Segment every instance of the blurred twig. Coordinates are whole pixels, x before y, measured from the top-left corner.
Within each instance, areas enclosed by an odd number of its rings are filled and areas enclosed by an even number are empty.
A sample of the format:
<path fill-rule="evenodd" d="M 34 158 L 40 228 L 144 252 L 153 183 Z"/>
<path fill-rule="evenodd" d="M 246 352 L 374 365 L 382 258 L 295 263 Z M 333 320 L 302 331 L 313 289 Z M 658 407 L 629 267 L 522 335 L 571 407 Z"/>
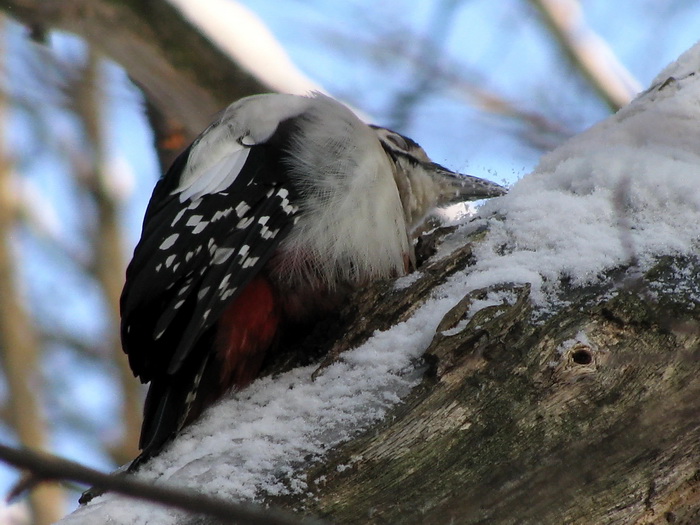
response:
<path fill-rule="evenodd" d="M 568 60 L 586 79 L 611 110 L 615 111 L 631 101 L 634 95 L 641 90 L 635 79 L 616 58 L 606 42 L 591 30 L 584 22 L 581 5 L 577 0 L 528 0 L 537 9 Z"/>
<path fill-rule="evenodd" d="M 421 63 L 426 67 L 416 68 L 414 79 L 406 84 L 406 88 L 396 95 L 389 113 L 389 125 L 397 129 L 405 129 L 412 111 L 420 100 L 430 94 L 442 77 L 437 73 L 441 62 L 446 55 L 443 49 L 450 32 L 449 26 L 454 19 L 454 12 L 459 4 L 459 0 L 443 0 L 437 3 L 436 8 L 430 21 L 427 33 L 431 38 L 419 40 L 421 47 L 417 54 L 416 61 Z"/>
<path fill-rule="evenodd" d="M 39 342 L 28 314 L 24 308 L 17 282 L 17 274 L 11 245 L 16 231 L 16 196 L 13 188 L 11 162 L 4 146 L 4 137 L 0 126 L 0 291 L 0 348 L 2 352 L 4 373 L 9 390 L 9 401 L 12 425 L 20 441 L 26 446 L 38 449 L 43 448 L 47 440 L 47 432 L 40 408 L 42 387 L 39 371 Z M 31 505 L 35 525 L 43 525 L 55 522 L 62 514 L 61 491 L 58 487 L 43 487 L 32 494 Z M 0 120 L 5 121 L 9 102 L 0 90 Z M 0 50 L 0 59 L 5 56 L 4 50 Z"/>
<path fill-rule="evenodd" d="M 494 89 L 486 87 L 487 83 L 481 74 L 473 70 L 466 64 L 448 55 L 428 39 L 412 33 L 411 28 L 400 28 L 388 35 L 378 28 L 379 39 L 364 42 L 353 35 L 342 35 L 337 32 L 329 33 L 328 38 L 335 47 L 355 54 L 360 47 L 368 60 L 373 60 L 379 64 L 389 63 L 394 70 L 402 61 L 408 66 L 415 78 L 405 83 L 410 87 L 400 93 L 389 112 L 386 122 L 380 122 L 401 131 L 408 123 L 421 97 L 431 91 L 438 90 L 451 91 L 460 101 L 466 100 L 471 106 L 487 115 L 498 117 L 522 126 L 518 133 L 522 139 L 538 150 L 549 151 L 573 135 L 574 131 L 558 119 L 563 115 L 547 116 L 543 111 L 535 111 L 524 107 L 516 101 L 509 99 Z M 417 46 L 423 51 L 417 54 L 409 51 Z M 353 95 L 349 93 L 343 96 L 348 100 L 353 100 Z M 436 16 L 435 26 L 441 19 Z M 356 105 L 363 105 L 357 100 Z"/>
<path fill-rule="evenodd" d="M 191 491 L 172 487 L 155 486 L 126 475 L 108 475 L 73 462 L 52 455 L 42 454 L 28 450 L 20 450 L 0 444 L 0 460 L 29 472 L 34 482 L 66 480 L 94 486 L 106 490 L 126 495 L 138 499 L 160 504 L 190 512 L 215 517 L 226 523 L 236 523 L 240 525 L 282 525 L 321 524 L 314 520 L 302 520 L 279 511 L 228 502 Z M 19 491 L 29 487 L 26 483 L 14 489 L 11 496 L 17 496 Z"/>
<path fill-rule="evenodd" d="M 116 328 L 120 320 L 119 303 L 126 268 L 123 237 L 119 216 L 119 200 L 111 189 L 103 114 L 105 101 L 100 66 L 101 60 L 92 48 L 88 54 L 87 63 L 75 94 L 75 106 L 83 124 L 86 142 L 91 148 L 91 160 L 88 171 L 82 174 L 77 169 L 78 182 L 84 186 L 95 205 L 97 217 L 91 240 L 95 255 L 93 269 L 95 277 L 104 293 L 110 315 L 112 358 L 118 368 L 124 400 L 122 404 L 122 421 L 124 432 L 122 442 L 113 451 L 117 463 L 122 464 L 136 456 L 138 452 L 137 446 L 141 422 L 139 385 L 131 372 L 126 355 L 122 352 Z"/>

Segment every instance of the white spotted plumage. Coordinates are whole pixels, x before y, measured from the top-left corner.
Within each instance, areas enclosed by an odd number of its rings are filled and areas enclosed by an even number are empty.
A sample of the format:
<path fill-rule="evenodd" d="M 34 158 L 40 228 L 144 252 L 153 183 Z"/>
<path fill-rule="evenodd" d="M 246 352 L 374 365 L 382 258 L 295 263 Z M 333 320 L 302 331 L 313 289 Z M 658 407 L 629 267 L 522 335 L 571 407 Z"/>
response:
<path fill-rule="evenodd" d="M 368 126 L 344 105 L 322 94 L 303 96 L 272 94 L 249 97 L 232 104 L 175 162 L 155 189 L 144 220 L 142 236 L 127 271 L 127 280 L 122 297 L 122 340 L 134 373 L 145 382 L 151 381 L 141 442 L 144 452 L 149 454 L 184 423 L 207 373 L 204 366 L 211 363 L 213 331 L 225 311 L 261 274 L 277 294 L 294 304 L 290 296 L 305 288 L 331 293 L 371 281 L 405 273 L 413 256 L 411 229 L 435 205 L 502 194 L 503 189 L 489 182 L 457 175 L 433 163 L 416 143 L 389 130 Z M 180 411 L 174 420 L 169 411 Z"/>

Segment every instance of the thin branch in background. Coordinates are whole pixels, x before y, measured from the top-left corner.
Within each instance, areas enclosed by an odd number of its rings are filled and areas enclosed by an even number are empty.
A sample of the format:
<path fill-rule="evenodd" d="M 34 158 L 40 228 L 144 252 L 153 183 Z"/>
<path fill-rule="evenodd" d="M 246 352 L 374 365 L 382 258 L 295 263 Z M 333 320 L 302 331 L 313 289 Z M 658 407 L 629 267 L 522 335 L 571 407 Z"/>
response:
<path fill-rule="evenodd" d="M 42 387 L 39 375 L 40 350 L 39 339 L 33 328 L 32 322 L 23 304 L 17 283 L 16 263 L 12 254 L 11 240 L 17 226 L 17 217 L 12 179 L 13 172 L 9 156 L 5 150 L 5 139 L 0 126 L 0 291 L 0 349 L 2 353 L 4 374 L 9 389 L 10 421 L 20 441 L 26 446 L 41 450 L 47 441 L 47 430 L 40 406 Z M 57 486 L 42 487 L 33 493 L 30 502 L 35 525 L 44 525 L 55 522 L 62 514 L 62 492 Z M 3 125 L 7 117 L 8 102 L 3 92 L 0 96 L 0 117 Z M 4 58 L 5 52 L 3 48 L 0 52 L 0 58 Z M 4 20 L 0 18 L 0 24 L 4 25 Z M 3 69 L 6 64 L 0 64 Z"/>
<path fill-rule="evenodd" d="M 164 505 L 191 513 L 208 515 L 228 523 L 235 523 L 242 525 L 322 525 L 320 521 L 308 519 L 302 520 L 281 511 L 234 503 L 214 498 L 188 490 L 172 487 L 157 486 L 126 475 L 108 475 L 56 456 L 0 445 L 0 460 L 29 472 L 29 477 L 19 486 L 12 491 L 11 496 L 16 497 L 21 490 L 41 482 L 65 480 L 98 487 L 105 490 L 122 494 L 145 501 Z"/>
<path fill-rule="evenodd" d="M 263 84 L 268 88 L 263 91 L 275 91 L 287 93 L 304 94 L 313 91 L 323 91 L 323 88 L 306 75 L 293 63 L 286 50 L 277 40 L 262 20 L 251 9 L 234 0 L 210 0 L 203 2 L 196 0 L 169 0 L 189 21 L 235 64 L 240 64 L 242 68 L 250 72 Z"/>
<path fill-rule="evenodd" d="M 420 77 L 428 71 L 431 79 L 427 89 L 432 90 L 439 89 L 453 94 L 460 102 L 464 101 L 477 110 L 522 126 L 522 130 L 516 133 L 535 150 L 549 151 L 573 135 L 574 131 L 566 126 L 555 112 L 553 118 L 540 111 L 530 110 L 507 98 L 495 90 L 483 87 L 486 83 L 480 74 L 464 63 L 446 55 L 436 58 L 438 52 L 432 43 L 427 40 L 419 44 L 421 49 L 431 51 L 411 54 L 408 42 L 420 42 L 425 38 L 410 33 L 411 28 L 402 28 L 389 35 L 377 27 L 378 38 L 371 41 L 360 41 L 353 35 L 343 35 L 336 32 L 326 34 L 330 45 L 355 55 L 360 47 L 367 59 L 375 62 L 378 67 L 385 67 L 384 63 L 396 64 L 403 62 Z M 408 111 L 415 109 L 416 103 L 426 91 L 424 86 L 417 95 L 413 89 L 414 95 L 398 95 L 405 98 L 394 104 L 394 109 L 384 123 L 390 126 L 403 127 L 410 118 Z M 356 96 L 346 92 L 343 97 L 358 106 L 362 105 Z M 403 109 L 397 111 L 397 104 Z M 420 85 L 420 78 L 415 82 Z"/>
<path fill-rule="evenodd" d="M 90 240 L 94 251 L 94 275 L 102 290 L 109 308 L 111 333 L 111 357 L 119 372 L 122 393 L 124 397 L 121 418 L 124 430 L 123 439 L 112 451 L 118 465 L 124 463 L 139 454 L 137 446 L 141 424 L 141 395 L 138 382 L 134 378 L 125 355 L 122 351 L 117 332 L 120 317 L 119 302 L 126 268 L 122 227 L 119 216 L 119 199 L 113 190 L 110 181 L 103 116 L 104 98 L 100 58 L 91 47 L 88 53 L 88 59 L 74 96 L 75 107 L 83 125 L 86 142 L 91 149 L 89 170 L 76 170 L 77 181 L 85 188 L 95 205 L 98 218 Z"/>
<path fill-rule="evenodd" d="M 495 91 L 486 89 L 466 80 L 454 70 L 446 70 L 441 73 L 444 77 L 450 89 L 460 97 L 468 99 L 471 105 L 485 114 L 503 118 L 522 125 L 523 129 L 517 133 L 521 139 L 537 150 L 549 151 L 574 135 L 574 131 L 560 122 L 550 118 L 541 112 L 529 110 L 512 101 Z"/>
<path fill-rule="evenodd" d="M 568 60 L 576 70 L 580 72 L 611 110 L 616 111 L 629 102 L 641 89 L 640 85 L 619 61 L 605 41 L 585 24 L 580 3 L 576 0 L 528 0 L 537 9 Z"/>
<path fill-rule="evenodd" d="M 388 113 L 390 127 L 401 130 L 406 128 L 411 114 L 421 99 L 429 95 L 441 78 L 437 71 L 440 66 L 440 61 L 446 54 L 443 49 L 450 32 L 449 26 L 454 19 L 454 12 L 461 0 L 443 0 L 437 4 L 427 31 L 429 38 L 423 40 L 423 45 L 417 55 L 416 62 L 427 66 L 414 69 L 414 79 L 406 84 L 408 88 L 397 94 Z"/>

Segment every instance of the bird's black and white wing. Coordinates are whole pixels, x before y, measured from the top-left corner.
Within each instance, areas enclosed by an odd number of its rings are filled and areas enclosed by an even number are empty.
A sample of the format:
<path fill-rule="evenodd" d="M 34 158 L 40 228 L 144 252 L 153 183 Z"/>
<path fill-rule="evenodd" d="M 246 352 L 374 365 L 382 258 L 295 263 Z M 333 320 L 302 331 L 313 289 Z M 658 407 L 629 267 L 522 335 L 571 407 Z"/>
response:
<path fill-rule="evenodd" d="M 162 373 L 175 374 L 187 360 L 196 342 L 206 334 L 226 306 L 259 271 L 291 228 L 299 209 L 291 203 L 294 189 L 289 180 L 284 157 L 296 107 L 268 116 L 263 128 L 256 116 L 246 116 L 246 107 L 228 112 L 200 136 L 177 160 L 156 186 L 144 220 L 142 235 L 127 271 L 127 279 L 121 300 L 123 345 L 135 374 L 145 382 Z M 254 104 L 247 111 L 263 111 Z M 258 127 L 246 125 L 252 118 Z"/>

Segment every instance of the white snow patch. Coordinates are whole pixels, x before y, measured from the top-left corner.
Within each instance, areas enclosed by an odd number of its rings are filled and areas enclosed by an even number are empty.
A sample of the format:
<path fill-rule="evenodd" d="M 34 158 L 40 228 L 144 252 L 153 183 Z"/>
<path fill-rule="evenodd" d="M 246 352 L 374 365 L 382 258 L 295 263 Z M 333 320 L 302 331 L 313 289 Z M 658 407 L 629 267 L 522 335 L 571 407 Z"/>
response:
<path fill-rule="evenodd" d="M 175 483 L 228 499 L 259 500 L 265 496 L 306 490 L 306 480 L 296 472 L 381 418 L 419 382 L 422 371 L 415 367 L 445 313 L 471 290 L 501 283 L 532 283 L 532 300 L 540 307 L 552 306 L 562 276 L 580 285 L 601 280 L 605 271 L 623 263 L 634 262 L 644 269 L 662 254 L 696 254 L 700 227 L 700 75 L 690 75 L 700 70 L 700 46 L 696 46 L 666 72 L 659 85 L 670 75 L 676 78 L 659 90 L 649 90 L 624 109 L 543 158 L 535 172 L 519 181 L 506 196 L 488 202 L 481 210 L 482 218 L 491 215 L 488 235 L 475 249 L 476 266 L 451 277 L 411 319 L 373 337 L 367 343 L 343 355 L 342 360 L 324 369 L 315 381 L 310 380 L 314 367 L 299 368 L 273 378 L 264 378 L 208 410 L 200 421 L 192 425 L 138 475 L 146 480 Z M 110 493 L 64 519 L 61 523 L 174 523 L 174 513 L 159 507 L 125 501 Z"/>
<path fill-rule="evenodd" d="M 584 331 L 579 331 L 574 338 L 567 340 L 563 342 L 558 346 L 556 350 L 559 355 L 563 355 L 572 348 L 577 345 L 584 345 L 590 347 L 592 345 L 587 335 Z"/>
<path fill-rule="evenodd" d="M 236 2 L 225 0 L 192 1 L 188 0 L 168 0 L 180 11 L 202 29 L 202 33 L 234 60 L 274 91 L 289 93 L 305 94 L 312 91 L 320 91 L 320 87 L 306 76 L 294 65 L 284 49 L 277 41 L 261 20 L 248 8 Z"/>
<path fill-rule="evenodd" d="M 593 127 L 544 157 L 536 170 L 518 182 L 506 196 L 486 203 L 481 211 L 482 216 L 490 212 L 494 214 L 486 241 L 475 248 L 477 264 L 466 283 L 468 290 L 507 281 L 532 283 L 532 297 L 539 306 L 550 304 L 561 277 L 569 277 L 575 285 L 592 283 L 603 277 L 603 272 L 621 264 L 635 262 L 645 269 L 661 254 L 696 254 L 700 235 L 700 111 L 700 83 L 697 75 L 686 75 L 691 63 L 696 72 L 700 67 L 700 47 L 696 46 L 680 59 L 681 75 L 669 70 L 677 78 L 660 91 L 650 90 L 613 116 Z"/>
<path fill-rule="evenodd" d="M 401 290 L 409 287 L 412 285 L 422 277 L 424 277 L 420 271 L 416 271 L 396 279 L 394 282 L 394 290 Z"/>
<path fill-rule="evenodd" d="M 255 501 L 266 495 L 277 495 L 306 490 L 306 481 L 298 476 L 297 470 L 378 420 L 419 382 L 422 376 L 415 363 L 430 342 L 441 318 L 455 302 L 454 293 L 448 293 L 449 283 L 441 289 L 443 297 L 427 303 L 411 319 L 375 336 L 365 344 L 344 354 L 341 360 L 324 369 L 315 381 L 310 378 L 316 366 L 299 368 L 276 377 L 263 378 L 209 409 L 197 423 L 189 427 L 157 457 L 138 474 L 144 480 L 173 483 L 227 499 Z M 65 524 L 90 523 L 99 507 L 103 520 L 110 519 L 115 523 L 141 522 L 147 504 L 133 504 L 114 494 L 105 494 L 61 521 Z M 174 523 L 177 513 L 151 504 L 148 514 L 148 524 Z"/>

